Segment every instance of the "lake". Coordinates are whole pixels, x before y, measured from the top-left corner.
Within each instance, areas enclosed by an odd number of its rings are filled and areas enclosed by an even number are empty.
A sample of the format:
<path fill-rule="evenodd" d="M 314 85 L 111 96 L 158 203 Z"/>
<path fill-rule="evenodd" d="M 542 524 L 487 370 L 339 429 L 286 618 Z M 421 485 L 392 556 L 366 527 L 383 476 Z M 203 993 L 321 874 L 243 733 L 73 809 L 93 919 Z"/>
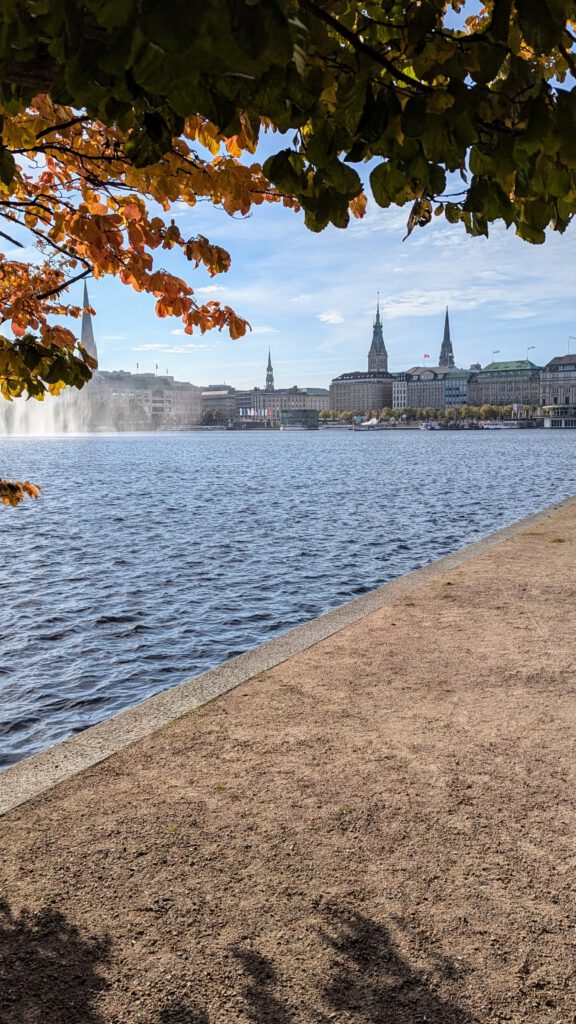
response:
<path fill-rule="evenodd" d="M 44 486 L 42 499 L 15 510 L 0 507 L 3 546 L 0 573 L 0 765 L 4 767 L 253 646 L 576 491 L 575 432 L 534 430 L 455 432 L 393 431 L 366 433 L 327 430 L 315 432 L 229 432 L 0 438 L 0 476 L 31 480 Z"/>

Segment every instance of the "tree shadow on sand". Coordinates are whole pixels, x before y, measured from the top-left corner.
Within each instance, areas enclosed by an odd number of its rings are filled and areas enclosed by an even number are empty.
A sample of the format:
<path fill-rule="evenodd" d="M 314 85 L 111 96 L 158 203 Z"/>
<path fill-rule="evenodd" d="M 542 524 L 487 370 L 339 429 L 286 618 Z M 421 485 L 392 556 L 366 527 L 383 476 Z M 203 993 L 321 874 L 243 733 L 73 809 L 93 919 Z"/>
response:
<path fill-rule="evenodd" d="M 47 907 L 35 913 L 25 909 L 15 916 L 6 901 L 0 899 L 0 1024 L 94 1024 L 101 1024 L 101 1018 L 92 1005 L 107 984 L 97 968 L 109 960 L 110 941 L 107 936 L 100 938 L 85 936 L 58 911 Z"/>
<path fill-rule="evenodd" d="M 290 984 L 290 964 L 279 959 L 276 964 L 253 947 L 236 944 L 230 951 L 242 968 L 241 992 L 244 1020 L 253 1024 L 328 1024 L 333 1021 L 360 1024 L 473 1024 L 474 1018 L 450 1000 L 440 997 L 434 989 L 439 981 L 457 982 L 459 971 L 448 959 L 432 958 L 429 973 L 415 968 L 402 956 L 386 927 L 348 907 L 332 906 L 324 910 L 324 922 L 317 932 L 328 957 L 310 961 L 311 979 L 317 994 L 305 1006 L 298 1002 L 297 990 Z M 102 969 L 111 962 L 111 938 L 86 935 L 54 908 L 13 913 L 7 903 L 0 900 L 0 1024 L 107 1024 L 96 1008 L 102 993 L 108 988 Z M 214 1019 L 197 988 L 194 998 L 178 994 L 150 1006 L 149 1024 L 212 1024 Z M 191 981 L 184 975 L 180 982 Z M 433 971 L 434 982 L 427 975 Z"/>
<path fill-rule="evenodd" d="M 337 954 L 331 980 L 324 989 L 325 1001 L 332 1011 L 346 1012 L 351 1020 L 371 1024 L 471 1024 L 475 1018 L 453 1003 L 442 998 L 434 992 L 427 977 L 408 963 L 401 955 L 386 927 L 353 910 L 333 907 L 326 912 L 330 932 L 322 932 L 324 940 Z M 458 978 L 459 971 L 451 961 L 435 957 L 434 971 L 437 976 L 449 979 Z"/>
<path fill-rule="evenodd" d="M 360 1024 L 473 1024 L 474 1018 L 455 1004 L 436 995 L 425 975 L 414 968 L 402 957 L 387 928 L 355 911 L 346 908 L 330 907 L 325 911 L 326 925 L 320 929 L 320 937 L 334 954 L 329 974 L 313 1006 L 290 1009 L 274 989 L 281 983 L 282 963 L 276 969 L 270 960 L 252 949 L 248 951 L 236 947 L 233 951 L 247 972 L 247 984 L 244 992 L 247 1020 L 255 1024 L 289 1024 L 294 1021 L 306 1021 L 312 1024 L 327 1024 L 332 1021 L 343 1021 Z M 459 974 L 455 967 L 449 960 L 434 958 L 435 975 L 453 980 Z"/>

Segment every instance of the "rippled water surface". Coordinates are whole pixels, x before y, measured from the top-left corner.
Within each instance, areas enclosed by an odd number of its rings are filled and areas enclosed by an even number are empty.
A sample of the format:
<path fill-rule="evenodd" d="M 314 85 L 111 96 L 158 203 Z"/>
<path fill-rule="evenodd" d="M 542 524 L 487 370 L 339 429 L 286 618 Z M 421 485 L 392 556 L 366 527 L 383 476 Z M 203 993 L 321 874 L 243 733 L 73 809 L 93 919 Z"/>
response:
<path fill-rule="evenodd" d="M 0 475 L 43 483 L 43 499 L 16 510 L 0 508 L 3 539 L 0 572 L 0 765 L 5 766 L 250 647 L 576 491 L 575 432 L 537 431 L 496 432 L 374 432 L 197 433 L 0 439 Z"/>

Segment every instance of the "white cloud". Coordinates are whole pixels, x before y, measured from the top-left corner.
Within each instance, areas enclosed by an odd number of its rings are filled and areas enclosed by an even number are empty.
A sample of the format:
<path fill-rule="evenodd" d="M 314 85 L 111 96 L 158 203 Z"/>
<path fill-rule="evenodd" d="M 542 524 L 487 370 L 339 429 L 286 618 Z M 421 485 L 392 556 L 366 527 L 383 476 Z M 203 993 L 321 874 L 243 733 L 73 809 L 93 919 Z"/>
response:
<path fill-rule="evenodd" d="M 223 286 L 217 285 L 210 285 L 206 286 L 203 286 L 195 289 L 195 293 L 201 295 L 212 295 L 223 292 L 226 290 Z"/>
<path fill-rule="evenodd" d="M 159 344 L 150 343 L 148 344 L 144 344 L 137 346 L 132 346 L 132 351 L 146 351 L 163 350 L 168 346 L 158 343 Z"/>
<path fill-rule="evenodd" d="M 332 325 L 336 325 L 344 322 L 344 318 L 339 311 L 335 310 L 327 310 L 317 316 L 320 321 Z"/>
<path fill-rule="evenodd" d="M 126 339 L 126 335 L 120 334 L 105 334 L 100 336 L 100 340 L 105 341 L 120 341 Z"/>
<path fill-rule="evenodd" d="M 278 329 L 268 326 L 257 326 L 252 328 L 252 335 L 264 335 L 275 334 L 279 333 Z"/>

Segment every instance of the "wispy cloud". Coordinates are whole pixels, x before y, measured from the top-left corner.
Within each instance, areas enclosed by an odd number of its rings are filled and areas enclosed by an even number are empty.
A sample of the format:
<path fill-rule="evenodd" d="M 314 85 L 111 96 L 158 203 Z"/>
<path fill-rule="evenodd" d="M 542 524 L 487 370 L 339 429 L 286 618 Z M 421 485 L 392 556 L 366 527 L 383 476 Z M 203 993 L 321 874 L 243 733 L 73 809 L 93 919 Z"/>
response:
<path fill-rule="evenodd" d="M 331 325 L 336 325 L 344 322 L 344 318 L 340 312 L 336 310 L 328 310 L 318 314 L 317 318 L 322 322 Z"/>
<path fill-rule="evenodd" d="M 530 319 L 536 316 L 537 311 L 523 308 L 519 308 L 502 312 L 498 318 L 502 320 L 515 320 Z"/>
<path fill-rule="evenodd" d="M 278 329 L 270 326 L 252 326 L 252 335 L 262 335 L 277 334 L 279 333 Z"/>
<path fill-rule="evenodd" d="M 150 343 L 132 347 L 132 351 L 140 352 L 157 351 L 163 351 L 167 353 L 181 353 L 199 349 L 206 349 L 209 345 L 203 344 L 188 343 L 187 345 L 178 346 L 170 344 L 156 343 Z"/>

